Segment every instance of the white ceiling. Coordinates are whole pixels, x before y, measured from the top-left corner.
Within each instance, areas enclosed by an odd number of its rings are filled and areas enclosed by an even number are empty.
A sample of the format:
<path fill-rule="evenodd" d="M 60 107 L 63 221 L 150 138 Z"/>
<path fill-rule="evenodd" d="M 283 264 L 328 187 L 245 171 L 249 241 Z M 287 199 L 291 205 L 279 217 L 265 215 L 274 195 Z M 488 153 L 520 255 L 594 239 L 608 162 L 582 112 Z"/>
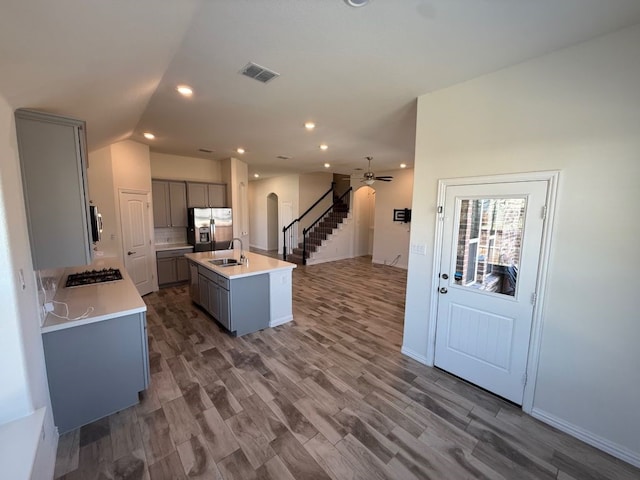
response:
<path fill-rule="evenodd" d="M 350 8 L 341 0 L 0 0 L 0 92 L 13 107 L 35 108 L 75 116 L 87 121 L 90 150 L 127 138 L 149 144 L 154 151 L 204 157 L 199 148 L 214 150 L 210 158 L 240 157 L 264 177 L 284 173 L 321 171 L 323 162 L 331 162 L 333 171 L 350 174 L 355 167 L 366 167 L 365 155 L 372 155 L 374 171 L 394 169 L 402 162 L 413 164 L 416 97 L 424 94 L 632 24 L 640 23 L 640 0 L 372 0 L 367 7 Z M 250 60 L 282 75 L 265 85 L 238 74 Z M 180 97 L 174 89 L 179 82 L 192 86 L 196 92 L 190 100 Z M 302 125 L 309 119 L 318 124 L 314 132 L 306 132 Z M 157 134 L 152 143 L 141 137 L 145 130 Z M 241 156 L 233 152 L 240 145 L 248 151 Z M 330 148 L 323 152 L 317 146 L 325 141 Z M 277 160 L 278 155 L 291 156 L 289 160 Z"/>

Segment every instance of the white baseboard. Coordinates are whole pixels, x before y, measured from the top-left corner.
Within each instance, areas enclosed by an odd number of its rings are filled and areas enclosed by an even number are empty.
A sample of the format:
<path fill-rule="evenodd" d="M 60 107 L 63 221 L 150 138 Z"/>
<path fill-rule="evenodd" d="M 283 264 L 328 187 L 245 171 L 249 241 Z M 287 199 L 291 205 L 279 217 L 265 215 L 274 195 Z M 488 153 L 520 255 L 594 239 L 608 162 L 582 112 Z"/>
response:
<path fill-rule="evenodd" d="M 432 366 L 424 355 L 419 354 L 416 352 L 408 348 L 403 345 L 401 349 L 401 353 L 412 358 L 417 361 L 428 366 Z"/>
<path fill-rule="evenodd" d="M 293 320 L 293 315 L 289 315 L 289 316 L 282 317 L 278 319 L 272 320 L 269 323 L 269 327 L 273 328 L 274 327 L 287 323 Z"/>
<path fill-rule="evenodd" d="M 632 451 L 625 447 L 590 432 L 542 410 L 534 408 L 531 413 L 533 417 L 558 429 L 592 446 L 626 462 L 636 467 L 640 467 L 640 453 Z"/>

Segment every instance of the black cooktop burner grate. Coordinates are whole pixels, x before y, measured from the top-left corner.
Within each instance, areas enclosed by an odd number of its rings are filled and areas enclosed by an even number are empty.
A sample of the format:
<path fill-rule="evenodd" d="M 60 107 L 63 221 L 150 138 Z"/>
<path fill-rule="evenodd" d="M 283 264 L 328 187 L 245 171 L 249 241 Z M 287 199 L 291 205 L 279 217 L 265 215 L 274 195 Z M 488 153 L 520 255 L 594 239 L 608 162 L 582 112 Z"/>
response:
<path fill-rule="evenodd" d="M 70 274 L 67 278 L 65 287 L 73 287 L 122 280 L 122 276 L 119 269 L 111 268 L 106 268 L 101 270 L 89 270 L 74 274 Z"/>

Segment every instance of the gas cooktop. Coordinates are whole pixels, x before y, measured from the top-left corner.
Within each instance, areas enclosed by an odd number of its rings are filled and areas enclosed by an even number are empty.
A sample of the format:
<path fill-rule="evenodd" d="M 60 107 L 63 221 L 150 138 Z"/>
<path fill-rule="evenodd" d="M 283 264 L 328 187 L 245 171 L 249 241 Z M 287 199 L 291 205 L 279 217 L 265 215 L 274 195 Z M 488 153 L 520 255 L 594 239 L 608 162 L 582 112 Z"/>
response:
<path fill-rule="evenodd" d="M 111 282 L 121 280 L 123 278 L 119 269 L 111 268 L 107 268 L 99 270 L 89 270 L 74 274 L 70 274 L 67 278 L 65 287 L 73 287 L 89 285 L 100 283 Z"/>

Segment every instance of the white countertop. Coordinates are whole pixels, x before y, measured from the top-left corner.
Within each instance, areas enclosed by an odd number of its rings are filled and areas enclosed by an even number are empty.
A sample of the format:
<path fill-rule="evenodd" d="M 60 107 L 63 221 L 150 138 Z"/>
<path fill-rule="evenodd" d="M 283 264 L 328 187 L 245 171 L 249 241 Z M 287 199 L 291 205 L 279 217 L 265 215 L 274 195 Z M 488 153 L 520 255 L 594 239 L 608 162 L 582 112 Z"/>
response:
<path fill-rule="evenodd" d="M 53 301 L 67 303 L 69 310 L 68 317 L 75 318 L 82 315 L 92 306 L 94 310 L 85 318 L 77 320 L 68 320 L 59 318 L 49 313 L 46 317 L 40 332 L 45 333 L 114 318 L 130 314 L 145 312 L 147 308 L 123 265 L 116 258 L 103 258 L 94 261 L 90 266 L 73 267 L 66 269 Z M 104 268 L 118 268 L 122 275 L 123 279 L 118 281 L 67 288 L 63 287 L 68 275 L 94 269 L 102 269 Z M 54 304 L 54 313 L 64 316 L 66 312 L 64 305 Z"/>
<path fill-rule="evenodd" d="M 4 478 L 19 480 L 27 480 L 32 478 L 32 470 L 38 446 L 42 433 L 45 410 L 45 406 L 28 415 L 0 426 L 0 444 L 2 448 L 0 452 L 0 470 Z"/>
<path fill-rule="evenodd" d="M 195 262 L 227 278 L 231 279 L 267 273 L 274 271 L 291 269 L 296 268 L 296 264 L 257 254 L 245 251 L 244 254 L 248 260 L 248 264 L 223 267 L 211 264 L 208 260 L 224 258 L 231 258 L 240 259 L 240 249 L 234 249 L 232 250 L 220 250 L 185 254 L 186 258 Z"/>
<path fill-rule="evenodd" d="M 193 250 L 193 246 L 189 244 L 179 243 L 181 244 L 158 244 L 154 245 L 155 249 L 156 252 L 161 251 L 174 250 L 185 249 L 189 249 Z"/>

